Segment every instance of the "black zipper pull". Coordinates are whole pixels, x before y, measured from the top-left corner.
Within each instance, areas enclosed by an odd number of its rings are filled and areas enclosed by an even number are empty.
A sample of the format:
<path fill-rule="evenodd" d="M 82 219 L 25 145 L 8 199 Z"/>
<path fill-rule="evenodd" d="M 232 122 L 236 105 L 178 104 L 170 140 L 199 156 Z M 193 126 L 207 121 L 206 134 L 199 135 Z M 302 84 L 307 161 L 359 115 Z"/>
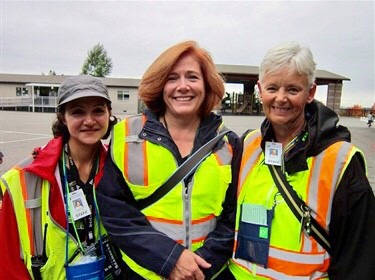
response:
<path fill-rule="evenodd" d="M 304 231 L 306 232 L 309 237 L 311 234 L 311 211 L 308 206 L 304 205 L 301 205 L 302 215 L 301 224 L 300 237 L 300 241 L 301 243 L 301 238 Z"/>
<path fill-rule="evenodd" d="M 46 243 L 47 235 L 48 223 L 46 223 L 44 229 L 44 235 L 43 244 L 42 259 L 43 262 L 46 263 L 48 259 L 46 253 Z"/>

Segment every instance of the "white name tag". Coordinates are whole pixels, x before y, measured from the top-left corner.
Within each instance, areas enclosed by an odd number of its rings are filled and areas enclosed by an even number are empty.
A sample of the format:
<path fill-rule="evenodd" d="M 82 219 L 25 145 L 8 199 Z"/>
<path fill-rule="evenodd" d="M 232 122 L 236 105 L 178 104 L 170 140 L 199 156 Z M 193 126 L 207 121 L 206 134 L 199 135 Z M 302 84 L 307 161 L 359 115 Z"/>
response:
<path fill-rule="evenodd" d="M 90 208 L 89 207 L 85 196 L 82 189 L 79 189 L 75 191 L 70 193 L 69 198 L 70 202 L 70 206 L 71 216 L 72 216 L 74 221 L 78 220 L 87 216 L 91 214 Z"/>
<path fill-rule="evenodd" d="M 244 222 L 254 224 L 263 225 L 267 226 L 267 210 L 264 206 L 260 205 L 248 204 L 242 204 L 241 215 L 241 221 Z"/>
<path fill-rule="evenodd" d="M 281 166 L 282 154 L 282 144 L 277 142 L 269 142 L 267 141 L 265 145 L 265 163 L 270 165 L 274 165 Z"/>

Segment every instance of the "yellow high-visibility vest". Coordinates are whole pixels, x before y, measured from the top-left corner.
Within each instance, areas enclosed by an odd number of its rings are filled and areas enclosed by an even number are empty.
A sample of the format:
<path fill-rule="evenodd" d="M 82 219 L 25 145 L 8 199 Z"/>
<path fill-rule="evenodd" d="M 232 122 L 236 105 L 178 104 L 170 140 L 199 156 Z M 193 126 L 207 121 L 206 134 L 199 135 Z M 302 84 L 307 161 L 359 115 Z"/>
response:
<path fill-rule="evenodd" d="M 226 136 L 224 145 L 205 159 L 196 170 L 186 190 L 185 183 L 181 182 L 159 200 L 142 211 L 154 228 L 164 233 L 169 237 L 193 251 L 202 246 L 207 235 L 216 228 L 217 218 L 222 212 L 222 207 L 228 187 L 231 182 L 231 172 L 232 150 Z M 125 180 L 133 194 L 136 200 L 143 199 L 150 195 L 169 178 L 178 167 L 176 160 L 171 151 L 161 145 L 144 140 L 138 136 L 142 129 L 147 117 L 138 115 L 125 119 L 114 127 L 110 152 L 113 161 L 121 171 Z M 161 279 L 158 275 L 138 265 L 122 251 L 124 260 L 133 271 L 147 279 Z M 219 129 L 223 129 L 223 124 Z"/>
<path fill-rule="evenodd" d="M 49 206 L 50 183 L 31 173 L 25 171 L 24 167 L 28 165 L 32 162 L 32 158 L 28 158 L 15 166 L 1 177 L 0 184 L 1 188 L 6 190 L 9 194 L 14 208 L 20 240 L 20 257 L 23 261 L 32 279 L 34 279 L 31 267 L 31 258 L 37 255 L 41 255 L 43 251 L 44 225 L 48 224 L 46 243 L 46 254 L 48 259 L 46 263 L 40 270 L 42 279 L 52 279 L 61 280 L 66 279 L 66 275 L 64 266 L 66 253 L 66 230 L 61 227 L 51 216 Z M 69 233 L 68 238 L 68 257 L 72 256 L 74 252 L 78 249 L 77 241 Z M 98 236 L 98 230 L 96 222 L 95 225 L 95 236 Z M 101 233 L 107 233 L 101 224 Z M 82 252 L 73 260 L 76 261 L 81 257 Z M 57 166 L 56 171 L 59 171 Z"/>
<path fill-rule="evenodd" d="M 330 263 L 330 256 L 316 240 L 303 234 L 301 239 L 301 225 L 280 195 L 277 198 L 278 189 L 273 180 L 268 167 L 264 162 L 264 156 L 260 144 L 262 139 L 259 129 L 249 133 L 245 138 L 239 178 L 236 224 L 235 243 L 233 256 L 229 268 L 236 279 L 297 279 L 323 278 L 328 277 L 327 271 Z M 336 189 L 353 155 L 358 152 L 363 155 L 359 149 L 347 142 L 338 142 L 333 144 L 316 156 L 307 158 L 308 170 L 299 172 L 286 176 L 289 183 L 311 210 L 311 214 L 326 231 L 330 222 L 333 197 Z M 275 205 L 270 238 L 270 248 L 267 269 L 261 266 L 239 258 L 235 258 L 240 217 L 240 211 L 242 203 L 260 205 L 269 210 Z M 278 202 L 275 204 L 275 197 Z"/>

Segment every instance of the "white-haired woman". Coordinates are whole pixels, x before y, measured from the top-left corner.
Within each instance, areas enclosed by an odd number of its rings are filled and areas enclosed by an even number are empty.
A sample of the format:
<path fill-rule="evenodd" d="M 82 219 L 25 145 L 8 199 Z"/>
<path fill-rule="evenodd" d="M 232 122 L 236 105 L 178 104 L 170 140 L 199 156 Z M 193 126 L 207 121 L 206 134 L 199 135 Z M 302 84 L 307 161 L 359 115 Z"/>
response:
<path fill-rule="evenodd" d="M 263 278 L 282 279 L 322 278 L 327 277 L 334 279 L 371 279 L 375 274 L 375 243 L 373 237 L 375 233 L 374 217 L 375 213 L 375 200 L 365 172 L 365 160 L 362 152 L 350 143 L 350 132 L 344 126 L 337 126 L 338 118 L 337 114 L 314 99 L 316 88 L 314 81 L 316 64 L 309 49 L 293 42 L 275 47 L 268 51 L 261 64 L 258 85 L 266 118 L 259 130 L 245 132 L 243 139 L 244 146 L 239 177 L 236 228 L 237 232 L 234 253 L 230 266 L 231 273 L 238 279 Z M 279 151 L 273 157 L 271 150 Z"/>

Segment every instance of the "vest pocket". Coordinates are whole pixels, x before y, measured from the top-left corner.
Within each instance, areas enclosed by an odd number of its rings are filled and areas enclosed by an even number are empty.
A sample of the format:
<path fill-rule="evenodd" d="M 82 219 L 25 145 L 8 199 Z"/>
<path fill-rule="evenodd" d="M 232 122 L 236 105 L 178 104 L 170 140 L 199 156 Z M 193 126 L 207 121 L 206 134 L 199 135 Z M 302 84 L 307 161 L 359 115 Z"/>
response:
<path fill-rule="evenodd" d="M 235 258 L 239 258 L 245 260 L 261 265 L 267 269 L 270 241 L 272 219 L 274 213 L 274 209 L 268 210 L 259 205 L 243 204 L 241 206 L 241 219 L 239 225 L 239 229 L 237 237 L 237 244 L 235 254 Z"/>
<path fill-rule="evenodd" d="M 266 268 L 268 263 L 269 245 L 269 240 L 255 237 L 256 236 L 251 236 L 247 234 L 240 234 L 239 232 L 237 240 L 237 246 L 235 256 L 235 258 L 238 258 L 262 265 Z M 258 228 L 261 227 L 258 225 L 252 225 Z"/>
<path fill-rule="evenodd" d="M 52 276 L 50 275 L 56 275 L 55 266 L 55 257 L 49 257 L 47 261 L 43 267 L 41 267 L 40 271 L 43 279 L 48 279 Z M 64 272 L 65 272 L 62 267 L 61 271 Z M 63 266 L 63 262 L 62 265 Z"/>

